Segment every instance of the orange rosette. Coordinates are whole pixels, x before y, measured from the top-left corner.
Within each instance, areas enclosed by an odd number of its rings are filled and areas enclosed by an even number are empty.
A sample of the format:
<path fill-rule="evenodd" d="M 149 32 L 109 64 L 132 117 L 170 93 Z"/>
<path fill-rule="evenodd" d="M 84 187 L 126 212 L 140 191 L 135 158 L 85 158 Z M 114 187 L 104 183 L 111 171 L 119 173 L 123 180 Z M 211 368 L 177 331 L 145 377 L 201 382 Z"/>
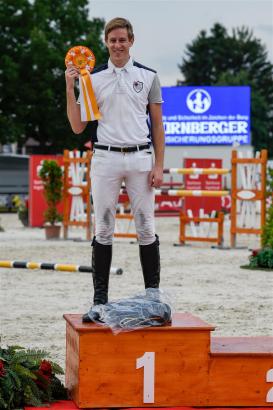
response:
<path fill-rule="evenodd" d="M 100 119 L 101 117 L 92 85 L 92 82 L 90 74 L 94 67 L 96 62 L 94 53 L 88 48 L 84 46 L 75 46 L 70 49 L 67 53 L 65 59 L 65 63 L 66 67 L 75 66 L 80 72 L 79 80 L 80 94 L 79 98 L 81 109 L 81 121 L 91 121 Z"/>
<path fill-rule="evenodd" d="M 72 65 L 81 70 L 82 69 L 87 69 L 91 72 L 95 66 L 95 62 L 96 62 L 94 53 L 88 48 L 84 46 L 75 46 L 70 49 L 67 53 L 65 59 L 65 63 L 66 67 L 68 67 Z"/>

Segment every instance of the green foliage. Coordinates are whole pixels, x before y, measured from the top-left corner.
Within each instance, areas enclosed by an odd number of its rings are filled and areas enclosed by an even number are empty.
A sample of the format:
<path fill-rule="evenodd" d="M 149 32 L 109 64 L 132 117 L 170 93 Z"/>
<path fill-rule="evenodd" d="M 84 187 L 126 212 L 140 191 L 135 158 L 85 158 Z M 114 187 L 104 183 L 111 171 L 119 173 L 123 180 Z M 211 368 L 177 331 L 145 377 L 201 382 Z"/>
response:
<path fill-rule="evenodd" d="M 57 222 L 61 221 L 62 217 L 57 210 L 57 204 L 61 201 L 62 197 L 63 178 L 63 173 L 61 168 L 57 162 L 53 160 L 44 160 L 39 173 L 39 175 L 43 183 L 44 189 L 44 194 L 46 201 L 48 207 L 44 214 L 45 221 L 53 225 Z"/>
<path fill-rule="evenodd" d="M 254 38 L 253 34 L 249 29 L 245 27 L 234 29 L 230 36 L 225 27 L 217 22 L 211 29 L 209 34 L 204 30 L 200 32 L 196 39 L 186 46 L 186 56 L 179 67 L 184 77 L 183 85 L 247 85 L 251 86 L 251 122 L 252 142 L 256 150 L 264 148 L 269 149 L 270 154 L 273 155 L 273 66 L 269 61 L 265 47 L 262 45 L 259 39 Z"/>
<path fill-rule="evenodd" d="M 75 137 L 71 129 L 66 116 L 66 103 L 64 69 L 64 58 L 69 48 L 76 45 L 84 45 L 90 47 L 94 52 L 98 65 L 105 61 L 107 57 L 107 50 L 103 44 L 101 36 L 105 21 L 95 18 L 90 20 L 88 16 L 88 0 L 55 0 L 51 2 L 47 0 L 5 0 L 0 3 L 0 23 L 1 29 L 0 44 L 1 60 L 0 83 L 0 143 L 18 141 L 19 145 L 23 145 L 29 137 L 41 143 L 40 153 L 61 153 L 64 149 L 81 148 L 88 138 L 88 130 L 80 136 Z"/>
<path fill-rule="evenodd" d="M 266 222 L 263 228 L 262 239 L 262 246 L 265 247 L 271 247 L 269 248 L 273 249 L 273 208 L 272 203 L 271 205 L 267 212 Z"/>
<path fill-rule="evenodd" d="M 250 262 L 248 266 L 244 266 L 245 268 L 260 269 L 258 268 L 267 269 L 273 269 L 273 200 L 272 202 L 273 194 L 273 169 L 269 168 L 267 171 L 267 197 L 270 201 L 267 210 L 266 222 L 262 230 L 262 249 L 253 250 L 251 255 L 249 257 Z"/>
<path fill-rule="evenodd" d="M 37 406 L 41 406 L 44 402 L 48 403 L 56 399 L 67 399 L 67 394 L 66 390 L 60 381 L 55 375 L 64 373 L 58 364 L 44 359 L 48 355 L 46 351 L 31 349 L 25 349 L 19 346 L 10 346 L 6 348 L 0 347 L 0 408 L 9 410 L 28 405 Z"/>
<path fill-rule="evenodd" d="M 272 249 L 273 249 L 273 169 L 269 168 L 267 174 L 267 195 L 269 199 L 270 203 L 269 207 L 267 209 L 266 222 L 264 226 L 263 225 L 262 240 L 262 246 L 264 247 L 268 247 Z"/>
<path fill-rule="evenodd" d="M 266 247 L 259 250 L 254 250 L 250 256 L 249 259 L 250 263 L 249 266 L 251 268 L 264 268 L 273 269 L 273 249 L 271 248 Z"/>

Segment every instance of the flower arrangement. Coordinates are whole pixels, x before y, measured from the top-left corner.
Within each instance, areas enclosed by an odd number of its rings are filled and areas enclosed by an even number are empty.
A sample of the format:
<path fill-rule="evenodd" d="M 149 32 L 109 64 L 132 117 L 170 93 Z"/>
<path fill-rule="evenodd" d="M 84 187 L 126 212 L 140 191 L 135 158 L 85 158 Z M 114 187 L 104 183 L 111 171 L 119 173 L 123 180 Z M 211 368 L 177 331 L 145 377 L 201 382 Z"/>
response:
<path fill-rule="evenodd" d="M 272 270 L 273 268 L 273 249 L 269 247 L 264 247 L 266 248 L 252 250 L 252 254 L 249 257 L 249 268 L 255 269 L 256 268 L 268 269 Z"/>
<path fill-rule="evenodd" d="M 28 199 L 22 199 L 19 195 L 15 195 L 12 200 L 15 207 L 17 211 L 19 220 L 21 221 L 24 226 L 28 226 L 28 222 L 29 208 Z"/>
<path fill-rule="evenodd" d="M 57 399 L 67 399 L 67 392 L 61 381 L 55 375 L 64 373 L 59 365 L 54 362 L 45 359 L 48 355 L 45 351 L 32 349 L 28 349 L 18 346 L 10 346 L 6 348 L 0 348 L 0 408 L 9 410 L 26 406 L 24 405 L 40 406 L 44 403 L 49 403 Z"/>

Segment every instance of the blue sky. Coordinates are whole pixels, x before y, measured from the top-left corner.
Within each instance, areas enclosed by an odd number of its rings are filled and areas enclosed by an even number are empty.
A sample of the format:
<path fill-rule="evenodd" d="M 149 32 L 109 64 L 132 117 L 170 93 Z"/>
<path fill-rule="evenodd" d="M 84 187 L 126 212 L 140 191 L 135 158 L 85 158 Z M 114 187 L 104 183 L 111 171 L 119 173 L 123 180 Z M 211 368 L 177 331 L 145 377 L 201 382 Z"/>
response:
<path fill-rule="evenodd" d="M 107 21 L 117 16 L 129 18 L 134 27 L 135 43 L 131 50 L 132 56 L 138 61 L 157 70 L 163 86 L 175 85 L 177 79 L 182 79 L 177 65 L 181 63 L 185 50 L 185 46 L 192 41 L 202 29 L 209 30 L 215 22 L 220 22 L 231 32 L 231 28 L 245 26 L 252 29 L 255 37 L 260 39 L 267 49 L 269 58 L 273 63 L 273 0 L 163 0 L 90 0 L 90 17 L 102 17 Z"/>

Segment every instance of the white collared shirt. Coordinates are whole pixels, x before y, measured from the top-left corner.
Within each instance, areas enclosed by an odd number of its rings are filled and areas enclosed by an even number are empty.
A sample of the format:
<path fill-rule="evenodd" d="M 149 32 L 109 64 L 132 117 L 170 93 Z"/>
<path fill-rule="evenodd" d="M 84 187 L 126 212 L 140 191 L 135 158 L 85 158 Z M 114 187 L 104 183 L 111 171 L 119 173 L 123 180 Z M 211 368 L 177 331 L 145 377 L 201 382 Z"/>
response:
<path fill-rule="evenodd" d="M 152 103 L 162 103 L 161 89 L 158 77 L 156 72 L 140 64 L 135 62 L 131 58 L 124 67 L 120 68 L 114 66 L 110 59 L 107 64 L 98 68 L 91 75 L 92 83 L 96 98 L 102 117 L 98 122 L 97 135 L 98 142 L 102 144 L 121 146 L 133 145 L 146 143 L 150 141 L 150 132 L 147 120 L 148 120 L 147 104 Z"/>

